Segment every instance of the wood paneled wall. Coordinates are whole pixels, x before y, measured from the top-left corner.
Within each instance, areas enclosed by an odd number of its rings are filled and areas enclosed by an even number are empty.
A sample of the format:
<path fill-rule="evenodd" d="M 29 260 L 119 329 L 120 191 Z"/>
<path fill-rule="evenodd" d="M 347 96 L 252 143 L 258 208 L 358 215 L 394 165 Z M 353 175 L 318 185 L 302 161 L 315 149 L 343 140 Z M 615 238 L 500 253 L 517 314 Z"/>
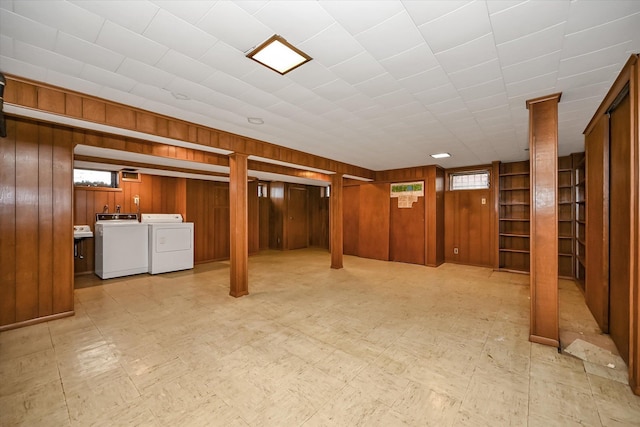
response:
<path fill-rule="evenodd" d="M 359 241 L 359 223 L 360 201 L 360 185 L 343 186 L 343 253 L 346 255 L 358 255 Z"/>
<path fill-rule="evenodd" d="M 104 207 L 107 206 L 109 212 L 115 212 L 119 204 L 121 213 L 179 213 L 186 217 L 186 179 L 140 174 L 140 182 L 122 181 L 117 189 L 104 188 L 74 187 L 74 225 L 90 225 L 92 231 L 95 231 L 95 214 L 103 212 Z M 95 243 L 94 239 L 85 239 L 79 249 L 83 255 L 83 259 L 75 258 L 74 267 L 75 274 L 90 273 L 94 271 L 94 255 Z M 140 196 L 140 207 L 139 212 L 133 201 L 134 196 Z"/>
<path fill-rule="evenodd" d="M 230 255 L 229 185 L 227 183 L 199 180 L 187 180 L 187 222 L 194 222 L 194 262 L 199 263 L 217 260 L 228 259 Z"/>
<path fill-rule="evenodd" d="M 492 212 L 493 206 L 490 189 L 484 190 L 458 190 L 445 192 L 445 258 L 446 262 L 460 263 L 464 264 L 491 267 L 493 266 L 494 242 L 495 237 L 492 232 L 493 217 Z M 454 248 L 458 248 L 458 254 L 454 254 Z"/>
<path fill-rule="evenodd" d="M 320 187 L 308 187 L 309 195 L 309 246 L 329 249 L 329 197 L 323 197 L 324 188 Z"/>
<path fill-rule="evenodd" d="M 71 131 L 65 128 L 7 117 L 7 137 L 0 139 L 0 330 L 12 328 L 42 319 L 47 319 L 73 314 L 73 281 L 72 172 L 73 152 Z"/>
<path fill-rule="evenodd" d="M 390 216 L 390 187 L 388 183 L 364 184 L 360 187 L 359 216 L 358 256 L 368 258 L 383 260 L 389 260 Z"/>

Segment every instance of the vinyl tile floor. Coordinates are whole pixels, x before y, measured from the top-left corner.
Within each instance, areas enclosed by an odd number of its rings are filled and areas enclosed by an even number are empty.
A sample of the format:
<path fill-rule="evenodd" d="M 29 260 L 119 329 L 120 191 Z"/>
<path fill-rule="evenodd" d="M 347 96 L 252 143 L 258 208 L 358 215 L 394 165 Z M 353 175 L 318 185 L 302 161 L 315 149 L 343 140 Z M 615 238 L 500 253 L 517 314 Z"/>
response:
<path fill-rule="evenodd" d="M 330 270 L 330 256 L 325 251 L 311 249 L 285 252 L 268 251 L 249 258 L 250 295 L 236 299 L 229 296 L 229 262 L 201 264 L 192 270 L 158 275 L 140 275 L 102 281 L 93 276 L 76 277 L 75 316 L 0 333 L 0 425 L 51 426 L 406 426 L 640 426 L 640 397 L 634 396 L 626 383 L 625 367 L 608 368 L 529 342 L 529 299 L 528 276 L 494 271 L 490 269 L 449 264 L 434 268 L 345 256 L 345 269 Z M 598 336 L 597 327 L 573 281 L 560 281 L 561 328 L 571 336 Z"/>

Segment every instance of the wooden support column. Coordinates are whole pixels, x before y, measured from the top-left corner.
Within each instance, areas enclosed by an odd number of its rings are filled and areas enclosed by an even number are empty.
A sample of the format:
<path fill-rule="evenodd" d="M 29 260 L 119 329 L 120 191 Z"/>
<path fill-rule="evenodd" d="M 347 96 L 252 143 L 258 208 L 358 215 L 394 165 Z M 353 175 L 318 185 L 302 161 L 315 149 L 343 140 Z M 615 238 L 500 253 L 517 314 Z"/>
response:
<path fill-rule="evenodd" d="M 330 201 L 330 239 L 331 261 L 331 268 L 338 269 L 343 268 L 343 175 L 339 173 L 332 175 Z"/>
<path fill-rule="evenodd" d="M 230 295 L 234 297 L 240 297 L 248 294 L 248 204 L 247 198 L 248 194 L 248 180 L 247 155 L 238 153 L 229 154 L 230 174 L 229 196 L 230 204 Z"/>
<path fill-rule="evenodd" d="M 557 183 L 558 104 L 561 95 L 560 93 L 526 101 L 529 112 L 530 191 L 530 288 L 531 300 L 530 323 L 530 341 L 559 348 L 558 278 L 558 257 Z"/>

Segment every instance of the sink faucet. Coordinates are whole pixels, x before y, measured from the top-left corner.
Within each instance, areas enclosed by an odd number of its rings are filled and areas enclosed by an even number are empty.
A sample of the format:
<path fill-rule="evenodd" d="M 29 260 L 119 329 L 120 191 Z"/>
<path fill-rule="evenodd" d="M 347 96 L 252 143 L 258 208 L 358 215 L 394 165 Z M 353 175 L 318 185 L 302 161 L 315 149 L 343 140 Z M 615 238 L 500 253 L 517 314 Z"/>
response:
<path fill-rule="evenodd" d="M 117 205 L 116 206 L 116 213 L 120 213 L 121 207 L 119 204 Z"/>
<path fill-rule="evenodd" d="M 103 208 L 103 213 L 108 213 L 109 209 L 108 205 L 105 204 Z"/>

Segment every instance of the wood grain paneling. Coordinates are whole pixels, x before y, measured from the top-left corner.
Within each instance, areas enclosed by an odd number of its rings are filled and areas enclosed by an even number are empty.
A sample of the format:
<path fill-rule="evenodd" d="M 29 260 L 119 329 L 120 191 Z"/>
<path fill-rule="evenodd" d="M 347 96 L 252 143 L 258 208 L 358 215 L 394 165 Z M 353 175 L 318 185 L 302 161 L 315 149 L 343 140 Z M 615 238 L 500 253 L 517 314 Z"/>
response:
<path fill-rule="evenodd" d="M 329 244 L 331 255 L 331 268 L 335 269 L 339 269 L 343 268 L 344 256 L 344 181 L 342 174 L 335 174 L 332 178 L 332 182 L 330 198 L 330 213 L 329 217 L 330 223 L 330 240 Z"/>
<path fill-rule="evenodd" d="M 260 197 L 258 202 L 259 206 L 259 249 L 264 250 L 269 249 L 270 223 L 270 208 L 269 187 L 269 183 L 265 182 L 261 182 L 260 185 L 262 185 L 264 190 L 263 197 Z"/>
<path fill-rule="evenodd" d="M 70 131 L 52 126 L 19 119 L 7 118 L 8 136 L 1 141 L 0 152 L 2 161 L 0 175 L 0 330 L 47 318 L 53 315 L 73 314 L 72 235 L 71 218 L 72 152 Z"/>
<path fill-rule="evenodd" d="M 282 182 L 271 182 L 269 187 L 270 201 L 270 213 L 269 217 L 270 223 L 269 229 L 270 235 L 270 248 L 280 250 L 284 249 L 284 217 L 286 204 L 285 203 L 285 184 Z"/>
<path fill-rule="evenodd" d="M 360 189 L 359 220 L 358 255 L 365 258 L 369 258 L 381 260 L 389 260 L 390 199 L 390 185 L 386 183 L 380 184 L 368 184 L 362 185 Z"/>
<path fill-rule="evenodd" d="M 248 272 L 248 205 L 247 201 L 248 191 L 248 182 L 247 155 L 235 153 L 230 156 L 230 176 L 229 193 L 230 215 L 230 231 L 231 235 L 230 244 L 230 295 L 234 297 L 240 297 L 249 293 Z"/>
<path fill-rule="evenodd" d="M 586 303 L 602 331 L 608 334 L 609 328 L 609 119 L 607 115 L 602 115 L 596 126 L 585 136 L 585 142 L 586 182 L 586 235 L 584 239 L 586 255 L 578 253 L 578 257 L 587 256 L 580 262 L 585 268 L 585 295 Z M 579 231 L 585 224 L 578 224 Z M 581 240 L 580 232 L 576 239 Z M 579 188 L 584 188 L 579 184 Z"/>
<path fill-rule="evenodd" d="M 355 185 L 351 186 L 343 186 L 343 253 L 347 255 L 358 255 L 359 247 L 359 222 L 360 200 L 360 185 Z"/>
<path fill-rule="evenodd" d="M 248 210 L 248 250 L 249 254 L 253 254 L 259 252 L 260 248 L 260 233 L 259 226 L 260 228 L 259 215 L 259 203 L 257 195 L 258 182 L 254 180 L 248 183 L 248 192 L 247 196 Z"/>
<path fill-rule="evenodd" d="M 425 197 L 423 196 L 409 208 L 398 208 L 398 199 L 395 198 L 390 201 L 390 214 L 389 259 L 392 261 L 425 265 Z"/>
<path fill-rule="evenodd" d="M 308 187 L 309 201 L 309 246 L 329 249 L 329 197 L 323 197 L 324 188 L 320 187 Z"/>
<path fill-rule="evenodd" d="M 291 184 L 287 184 L 287 200 L 286 223 L 286 249 L 299 249 L 308 247 L 309 232 L 308 229 L 308 195 L 307 188 L 303 186 Z"/>
<path fill-rule="evenodd" d="M 491 214 L 491 190 L 468 190 L 446 191 L 445 196 L 445 262 L 450 262 L 489 267 L 493 266 L 492 225 L 493 218 Z M 454 254 L 454 248 L 458 248 L 458 253 Z"/>
<path fill-rule="evenodd" d="M 531 261 L 530 272 L 531 315 L 530 326 L 530 341 L 558 348 L 559 344 L 558 281 L 558 234 L 557 187 L 558 103 L 560 99 L 560 93 L 529 100 L 526 103 L 529 113 L 530 184 L 530 257 Z"/>
<path fill-rule="evenodd" d="M 609 332 L 619 351 L 621 357 L 629 364 L 630 298 L 630 259 L 631 189 L 631 170 L 630 166 L 631 150 L 630 97 L 628 94 L 610 114 L 610 206 L 610 243 L 609 280 Z"/>

